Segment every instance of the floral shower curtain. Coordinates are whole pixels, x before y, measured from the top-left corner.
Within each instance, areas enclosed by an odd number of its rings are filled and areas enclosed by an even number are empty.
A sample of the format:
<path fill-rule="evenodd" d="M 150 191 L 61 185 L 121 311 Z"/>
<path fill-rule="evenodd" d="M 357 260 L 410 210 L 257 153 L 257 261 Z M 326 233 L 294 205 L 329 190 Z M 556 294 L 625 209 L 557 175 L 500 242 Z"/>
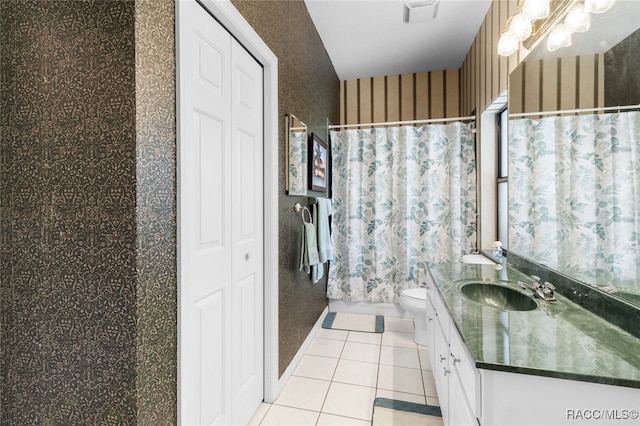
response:
<path fill-rule="evenodd" d="M 456 261 L 475 246 L 476 222 L 476 182 L 475 139 L 468 124 L 454 124 L 338 131 L 331 134 L 333 162 L 333 201 L 332 232 L 336 257 L 330 266 L 327 297 L 351 301 L 393 302 L 403 289 L 418 286 L 425 282 L 428 262 Z"/>
<path fill-rule="evenodd" d="M 509 203 L 510 251 L 527 255 L 545 264 L 591 283 L 631 285 L 640 281 L 640 162 L 640 111 L 593 115 L 549 117 L 538 120 L 526 119 L 510 120 L 509 145 L 510 164 L 518 164 L 510 169 L 509 188 Z"/>

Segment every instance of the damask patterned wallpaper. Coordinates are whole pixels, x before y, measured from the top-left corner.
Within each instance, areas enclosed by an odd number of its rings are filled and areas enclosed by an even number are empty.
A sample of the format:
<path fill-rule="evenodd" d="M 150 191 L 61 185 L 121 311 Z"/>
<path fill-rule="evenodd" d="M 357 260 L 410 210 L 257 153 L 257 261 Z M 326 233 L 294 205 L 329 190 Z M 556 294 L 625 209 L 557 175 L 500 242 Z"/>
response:
<path fill-rule="evenodd" d="M 137 311 L 136 376 L 138 425 L 174 425 L 177 417 L 177 298 L 176 243 L 176 169 L 175 48 L 175 0 L 135 0 L 135 53 L 137 157 L 136 166 L 137 188 L 136 211 L 137 245 L 137 278 L 136 299 Z"/>
<path fill-rule="evenodd" d="M 1 309 L 0 398 L 1 424 L 135 424 L 137 418 L 159 420 L 148 424 L 173 424 L 175 417 L 175 147 L 173 1 L 0 1 L 0 52 L 2 73 L 0 83 L 1 144 L 0 149 L 0 303 Z M 141 38 L 136 47 L 136 32 Z"/>
<path fill-rule="evenodd" d="M 293 358 L 327 304 L 326 293 L 326 277 L 314 285 L 308 275 L 298 271 L 302 219 L 293 211 L 293 206 L 297 201 L 304 205 L 308 203 L 307 197 L 294 197 L 286 195 L 284 175 L 284 115 L 291 112 L 308 125 L 311 132 L 315 132 L 327 142 L 327 120 L 339 124 L 339 81 L 329 57 L 302 0 L 278 1 L 233 0 L 234 5 L 257 32 L 278 58 L 279 83 L 279 160 L 281 164 L 279 178 L 280 185 L 279 206 L 279 369 L 281 375 Z"/>
<path fill-rule="evenodd" d="M 605 53 L 605 80 L 604 84 L 605 90 L 605 106 L 610 107 L 632 105 L 636 105 L 640 103 L 640 29 L 636 31 Z"/>
<path fill-rule="evenodd" d="M 175 424 L 176 414 L 176 312 L 175 71 L 174 0 L 112 0 L 106 1 L 0 0 L 0 424 Z M 295 112 L 316 132 L 326 135 L 326 118 L 338 123 L 339 103 L 338 80 L 302 1 L 233 2 L 280 58 L 280 113 Z M 307 199 L 285 196 L 283 182 L 280 200 L 280 361 L 284 370 L 326 305 L 324 282 L 315 285 L 295 268 L 301 221 L 292 211 L 293 203 Z M 284 145 L 279 151 L 283 162 Z"/>

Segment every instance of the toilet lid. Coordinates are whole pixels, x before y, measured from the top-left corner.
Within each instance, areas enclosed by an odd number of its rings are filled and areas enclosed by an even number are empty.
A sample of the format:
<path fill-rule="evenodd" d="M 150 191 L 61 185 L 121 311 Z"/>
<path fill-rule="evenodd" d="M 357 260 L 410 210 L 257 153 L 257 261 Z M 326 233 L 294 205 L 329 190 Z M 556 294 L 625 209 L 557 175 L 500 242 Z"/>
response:
<path fill-rule="evenodd" d="M 413 288 L 409 289 L 406 289 L 402 291 L 402 295 L 406 297 L 411 299 L 422 300 L 422 301 L 426 300 L 426 288 Z"/>

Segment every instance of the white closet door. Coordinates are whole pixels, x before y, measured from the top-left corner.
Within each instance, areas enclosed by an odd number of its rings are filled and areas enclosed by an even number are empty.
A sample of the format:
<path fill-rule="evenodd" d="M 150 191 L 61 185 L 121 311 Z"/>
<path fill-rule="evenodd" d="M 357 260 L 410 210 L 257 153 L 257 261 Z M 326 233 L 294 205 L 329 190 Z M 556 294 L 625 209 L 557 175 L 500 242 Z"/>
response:
<path fill-rule="evenodd" d="M 264 363 L 264 352 L 263 345 L 264 327 L 263 218 L 263 69 L 248 52 L 232 39 L 232 187 L 232 251 L 233 255 L 232 288 L 232 360 L 233 424 L 247 424 L 263 397 Z"/>
<path fill-rule="evenodd" d="M 263 329 L 262 132 L 262 84 L 261 67 L 196 1 L 180 1 L 179 5 L 179 117 L 178 174 L 179 344 L 179 416 L 181 425 L 216 425 L 245 424 L 263 398 Z"/>

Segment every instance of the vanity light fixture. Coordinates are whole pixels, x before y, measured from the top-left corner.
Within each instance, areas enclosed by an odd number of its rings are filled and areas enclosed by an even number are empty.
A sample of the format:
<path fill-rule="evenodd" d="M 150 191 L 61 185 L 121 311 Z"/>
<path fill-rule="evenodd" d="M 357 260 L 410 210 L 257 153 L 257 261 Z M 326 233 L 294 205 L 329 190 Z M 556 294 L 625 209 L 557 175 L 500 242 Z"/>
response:
<path fill-rule="evenodd" d="M 534 21 L 539 19 L 543 19 L 549 16 L 550 10 L 550 0 L 528 0 L 524 2 L 523 12 L 530 21 Z"/>
<path fill-rule="evenodd" d="M 498 54 L 501 56 L 509 56 L 517 51 L 519 46 L 518 43 L 525 40 L 531 36 L 533 29 L 532 23 L 536 20 L 545 18 L 549 15 L 550 9 L 550 0 L 521 0 L 515 14 L 509 18 L 498 42 Z"/>
<path fill-rule="evenodd" d="M 531 35 L 532 31 L 532 27 L 531 22 L 528 18 L 523 12 L 519 12 L 513 16 L 511 22 L 509 26 L 509 32 L 518 42 L 522 41 L 526 39 Z"/>
<path fill-rule="evenodd" d="M 547 49 L 552 52 L 557 50 L 563 47 L 567 47 L 571 45 L 571 37 L 572 33 L 568 29 L 565 24 L 560 23 L 553 28 L 549 34 L 547 41 Z"/>
<path fill-rule="evenodd" d="M 590 14 L 585 8 L 584 4 L 578 3 L 571 8 L 565 17 L 564 24 L 567 30 L 572 33 L 579 33 L 587 31 L 590 27 Z"/>
<path fill-rule="evenodd" d="M 498 55 L 503 56 L 509 56 L 517 51 L 519 46 L 518 40 L 515 39 L 508 30 L 503 33 L 499 39 L 497 49 Z"/>
<path fill-rule="evenodd" d="M 615 0 L 585 0 L 584 3 L 577 3 L 569 10 L 564 19 L 563 23 L 556 24 L 549 34 L 547 41 L 547 50 L 554 51 L 563 47 L 571 46 L 571 34 L 583 32 L 587 31 L 590 27 L 590 13 L 602 13 L 611 8 Z"/>
<path fill-rule="evenodd" d="M 610 9 L 616 0 L 553 0 L 519 0 L 521 1 L 515 13 L 507 22 L 498 42 L 498 56 L 509 56 L 518 50 L 519 42 L 523 42 L 524 46 L 529 49 L 546 31 L 550 29 L 547 39 L 547 49 L 551 52 L 571 45 L 571 34 L 587 31 L 590 27 L 590 13 L 603 13 Z"/>
<path fill-rule="evenodd" d="M 588 12 L 596 14 L 603 13 L 610 9 L 615 2 L 615 0 L 585 0 L 585 8 Z"/>

